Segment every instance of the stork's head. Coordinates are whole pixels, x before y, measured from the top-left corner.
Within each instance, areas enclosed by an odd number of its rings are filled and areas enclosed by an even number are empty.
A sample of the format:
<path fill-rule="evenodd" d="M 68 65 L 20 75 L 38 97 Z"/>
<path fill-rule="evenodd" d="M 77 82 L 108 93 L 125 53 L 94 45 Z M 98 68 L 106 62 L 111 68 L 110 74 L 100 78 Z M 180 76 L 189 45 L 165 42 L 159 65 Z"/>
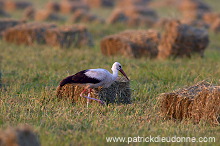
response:
<path fill-rule="evenodd" d="M 112 66 L 112 68 L 111 68 L 114 73 L 114 70 L 118 70 L 119 71 L 129 80 L 127 76 L 123 70 L 121 64 L 119 62 L 115 62 Z"/>

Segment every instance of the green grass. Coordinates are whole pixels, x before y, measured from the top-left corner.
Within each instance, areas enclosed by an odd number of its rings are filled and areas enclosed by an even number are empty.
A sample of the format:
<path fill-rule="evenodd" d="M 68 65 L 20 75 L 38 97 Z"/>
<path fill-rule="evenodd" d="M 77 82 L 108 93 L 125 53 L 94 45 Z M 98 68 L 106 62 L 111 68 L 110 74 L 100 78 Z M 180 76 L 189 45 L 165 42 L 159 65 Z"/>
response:
<path fill-rule="evenodd" d="M 220 51 L 219 34 L 210 34 L 210 44 L 205 53 L 205 58 L 201 58 L 194 56 L 190 59 L 186 58 L 182 59 L 161 61 L 143 58 L 137 59 L 127 58 L 120 56 L 108 57 L 102 56 L 99 46 L 99 42 L 103 36 L 119 32 L 128 28 L 122 25 L 111 26 L 94 24 L 88 26 L 89 30 L 93 35 L 96 45 L 92 48 L 85 47 L 79 48 L 55 49 L 52 47 L 42 45 L 24 46 L 18 46 L 14 44 L 9 44 L 1 40 L 0 43 L 0 56 L 3 87 L 0 93 L 0 127 L 3 128 L 10 126 L 15 126 L 21 123 L 28 123 L 35 129 L 39 136 L 43 146 L 54 145 L 60 146 L 61 145 L 104 145 L 102 144 L 114 145 L 115 143 L 106 143 L 106 137 L 109 136 L 135 137 L 140 136 L 175 136 L 206 137 L 216 137 L 216 143 L 190 143 L 191 145 L 220 145 L 220 126 L 215 127 L 203 122 L 195 125 L 191 123 L 165 120 L 158 116 L 157 98 L 160 93 L 169 92 L 173 90 L 194 84 L 202 80 L 207 80 L 215 84 L 219 84 L 220 70 Z M 77 104 L 72 104 L 68 101 L 57 101 L 55 94 L 55 90 L 60 80 L 67 76 L 81 70 L 91 68 L 105 68 L 110 70 L 111 66 L 116 60 L 123 65 L 123 68 L 131 80 L 132 96 L 132 104 L 126 105 L 112 105 L 106 106 L 92 105 L 87 109 L 85 105 Z M 188 145 L 189 143 L 159 143 L 161 145 Z M 133 143 L 131 144 L 148 145 L 149 143 Z M 39 7 L 45 2 L 40 0 Z M 117 143 L 119 145 L 127 145 L 127 143 Z M 94 10 L 96 14 L 102 10 Z M 108 13 L 109 9 L 104 12 Z"/>

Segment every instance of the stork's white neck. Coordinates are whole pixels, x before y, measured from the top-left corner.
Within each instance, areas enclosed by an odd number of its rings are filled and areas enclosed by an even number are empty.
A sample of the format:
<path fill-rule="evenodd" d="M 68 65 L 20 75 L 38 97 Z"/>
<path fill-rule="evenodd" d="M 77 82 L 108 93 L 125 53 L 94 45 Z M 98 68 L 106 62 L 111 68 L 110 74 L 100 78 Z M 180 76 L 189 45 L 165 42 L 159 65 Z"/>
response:
<path fill-rule="evenodd" d="M 118 70 L 116 69 L 112 69 L 113 73 L 112 75 L 114 82 L 118 76 Z"/>

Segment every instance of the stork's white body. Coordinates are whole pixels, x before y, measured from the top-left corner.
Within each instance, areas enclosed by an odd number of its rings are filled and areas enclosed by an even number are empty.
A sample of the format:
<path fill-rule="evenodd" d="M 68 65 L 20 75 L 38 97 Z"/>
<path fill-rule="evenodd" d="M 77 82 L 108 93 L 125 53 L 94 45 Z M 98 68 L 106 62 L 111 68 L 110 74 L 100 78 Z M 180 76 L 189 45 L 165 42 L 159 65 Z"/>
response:
<path fill-rule="evenodd" d="M 88 100 L 90 99 L 95 100 L 101 103 L 103 103 L 104 102 L 98 99 L 92 98 L 91 99 L 90 94 L 91 90 L 89 89 L 101 87 L 106 88 L 110 86 L 116 79 L 118 75 L 118 71 L 119 71 L 129 80 L 125 73 L 122 69 L 121 64 L 117 62 L 115 62 L 112 66 L 112 68 L 111 68 L 113 72 L 112 75 L 108 70 L 97 68 L 99 69 L 90 69 L 81 71 L 71 76 L 66 77 L 66 78 L 61 81 L 59 86 L 60 88 L 66 84 L 74 84 L 81 85 L 85 87 L 84 91 L 80 94 L 83 97 L 87 98 Z M 88 89 L 88 96 L 83 96 L 83 93 L 87 91 Z"/>
<path fill-rule="evenodd" d="M 106 88 L 110 86 L 116 79 L 118 75 L 118 71 L 112 73 L 114 74 L 111 74 L 108 70 L 102 69 L 89 69 L 85 74 L 87 77 L 92 78 L 99 80 L 101 81 L 98 83 L 85 83 L 87 84 L 87 88 L 94 88 L 101 87 Z"/>

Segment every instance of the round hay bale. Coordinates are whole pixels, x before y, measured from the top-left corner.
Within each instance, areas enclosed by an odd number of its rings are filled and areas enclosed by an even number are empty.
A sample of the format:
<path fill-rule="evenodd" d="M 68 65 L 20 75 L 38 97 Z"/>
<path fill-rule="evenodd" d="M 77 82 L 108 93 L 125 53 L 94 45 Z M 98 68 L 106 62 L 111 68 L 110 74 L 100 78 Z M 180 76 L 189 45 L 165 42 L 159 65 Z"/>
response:
<path fill-rule="evenodd" d="M 118 77 L 117 79 L 110 87 L 106 88 L 101 88 L 93 89 L 91 96 L 93 98 L 100 99 L 108 104 L 111 103 L 117 103 L 130 104 L 131 102 L 131 91 L 129 83 L 124 77 Z M 56 93 L 57 97 L 61 99 L 70 99 L 73 103 L 77 103 L 76 102 L 85 104 L 87 101 L 87 99 L 80 96 L 80 94 L 83 90 L 84 89 L 83 87 L 71 84 L 68 84 L 62 87 L 63 88 L 58 87 Z M 92 99 L 91 102 L 93 102 Z"/>
<path fill-rule="evenodd" d="M 92 46 L 93 44 L 92 38 L 90 33 L 88 31 L 86 27 L 81 25 L 74 25 L 72 26 L 67 26 L 55 28 L 49 29 L 46 32 L 45 36 L 46 42 L 48 45 L 55 46 L 62 48 L 68 48 L 72 46 L 74 47 L 78 47 L 85 46 L 85 45 Z"/>
<path fill-rule="evenodd" d="M 100 43 L 102 53 L 105 55 L 109 56 L 116 55 L 122 55 L 128 57 L 136 57 L 134 58 L 145 57 L 154 58 L 157 56 L 158 50 L 157 46 L 158 46 L 160 39 L 160 35 L 157 31 L 153 30 L 141 30 L 137 31 L 133 30 L 128 30 L 114 35 L 108 36 L 102 39 Z"/>
<path fill-rule="evenodd" d="M 51 12 L 59 12 L 60 10 L 60 4 L 57 2 L 48 2 L 46 5 L 46 9 Z"/>
<path fill-rule="evenodd" d="M 20 9 L 22 10 L 28 7 L 32 6 L 32 3 L 25 1 L 12 1 L 8 0 L 10 1 L 5 1 L 4 6 L 5 10 L 10 11 L 12 11 Z"/>
<path fill-rule="evenodd" d="M 31 23 L 21 24 L 14 27 L 10 28 L 5 31 L 4 30 L 3 38 L 5 41 L 14 43 L 19 44 L 31 45 L 35 43 L 37 43 L 41 44 L 45 43 L 45 34 L 46 30 L 52 28 L 56 27 L 56 25 L 47 23 L 38 23 L 35 22 Z"/>
<path fill-rule="evenodd" d="M 15 128 L 13 128 L 11 127 L 0 131 L 0 145 L 3 146 L 26 146 L 30 145 L 33 146 L 40 146 L 40 142 L 38 137 L 35 133 L 30 126 L 26 125 L 22 125 Z"/>
<path fill-rule="evenodd" d="M 84 0 L 84 2 L 88 5 L 93 8 L 104 7 L 113 7 L 114 5 L 114 1 L 112 0 Z"/>
<path fill-rule="evenodd" d="M 80 1 L 75 1 L 71 2 L 67 1 L 61 1 L 60 6 L 60 11 L 65 14 L 68 13 L 70 13 L 74 12 L 79 9 L 84 9 L 82 10 L 88 11 L 89 9 L 88 5 L 87 5 L 84 3 Z"/>
<path fill-rule="evenodd" d="M 64 18 L 55 13 L 51 11 L 45 10 L 39 10 L 35 12 L 34 19 L 36 21 L 63 21 L 64 19 Z"/>
<path fill-rule="evenodd" d="M 177 90 L 170 93 L 164 93 L 160 95 L 159 94 L 158 100 L 160 111 L 161 116 L 162 116 L 169 119 L 185 120 L 189 119 L 196 123 L 201 122 L 199 121 L 204 120 L 212 124 L 218 125 L 220 124 L 218 120 L 220 116 L 220 86 L 214 86 L 204 81 L 202 81 L 192 86 Z"/>
<path fill-rule="evenodd" d="M 104 20 L 95 15 L 88 12 L 84 10 L 76 10 L 73 14 L 71 18 L 70 17 L 70 22 L 74 23 L 81 22 L 87 23 L 89 22 L 104 23 Z"/>
<path fill-rule="evenodd" d="M 184 56 L 190 57 L 192 54 L 197 53 L 201 55 L 202 58 L 204 56 L 204 52 L 209 43 L 209 38 L 208 33 L 205 29 L 197 28 L 193 27 L 186 24 L 180 24 L 182 23 L 178 20 L 171 20 L 166 26 L 165 30 L 162 36 L 160 43 L 158 47 L 159 52 L 157 57 L 159 58 L 157 59 L 165 59 L 169 57 L 175 57 L 173 58 L 180 57 L 186 57 Z"/>

